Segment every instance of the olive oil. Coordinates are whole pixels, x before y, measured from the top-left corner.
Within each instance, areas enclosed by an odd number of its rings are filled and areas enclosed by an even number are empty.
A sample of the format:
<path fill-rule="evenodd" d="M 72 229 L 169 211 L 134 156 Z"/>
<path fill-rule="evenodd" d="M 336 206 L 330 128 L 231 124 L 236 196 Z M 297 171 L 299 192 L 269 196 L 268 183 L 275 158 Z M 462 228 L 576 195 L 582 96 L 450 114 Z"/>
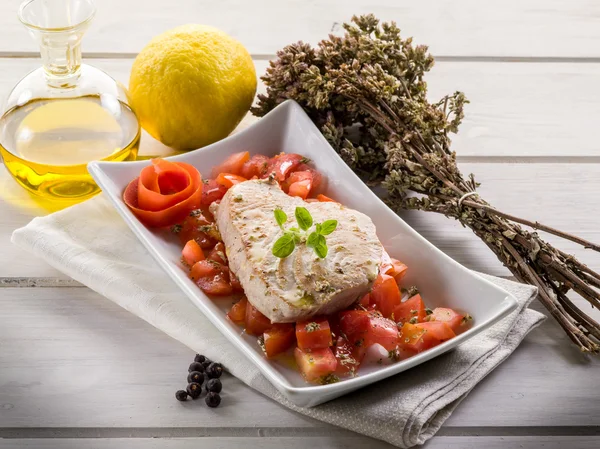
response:
<path fill-rule="evenodd" d="M 0 150 L 6 167 L 17 182 L 33 193 L 50 199 L 85 199 L 101 191 L 87 172 L 86 164 L 93 160 L 118 161 L 135 160 L 140 143 L 140 127 L 136 116 L 130 107 L 113 96 L 101 94 L 70 98 L 50 99 L 37 99 L 8 110 L 0 119 Z"/>

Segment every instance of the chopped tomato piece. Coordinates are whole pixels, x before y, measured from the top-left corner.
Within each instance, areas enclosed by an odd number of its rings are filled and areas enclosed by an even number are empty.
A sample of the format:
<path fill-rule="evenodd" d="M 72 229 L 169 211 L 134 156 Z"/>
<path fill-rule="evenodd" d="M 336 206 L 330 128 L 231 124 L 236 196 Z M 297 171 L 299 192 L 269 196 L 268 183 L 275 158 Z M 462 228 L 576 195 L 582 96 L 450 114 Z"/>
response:
<path fill-rule="evenodd" d="M 246 297 L 235 303 L 227 314 L 228 318 L 235 323 L 242 326 L 245 322 L 246 310 L 248 302 Z"/>
<path fill-rule="evenodd" d="M 321 202 L 336 202 L 336 201 L 322 194 L 318 194 L 316 197 L 317 200 Z"/>
<path fill-rule="evenodd" d="M 295 332 L 298 345 L 301 349 L 310 349 L 327 348 L 333 344 L 331 332 L 329 323 L 327 319 L 310 319 L 303 321 L 297 322 Z"/>
<path fill-rule="evenodd" d="M 288 174 L 294 171 L 302 162 L 305 158 L 298 154 L 288 154 L 282 153 L 272 158 L 271 158 L 268 164 L 267 171 L 262 177 L 268 177 L 272 172 L 280 183 L 282 182 L 287 178 Z"/>
<path fill-rule="evenodd" d="M 291 173 L 289 177 L 285 181 L 281 183 L 282 190 L 287 193 L 288 193 L 291 185 L 300 182 L 305 181 L 309 181 L 311 188 L 312 186 L 313 176 L 311 172 L 307 171 L 299 171 L 301 172 L 296 171 L 296 172 Z"/>
<path fill-rule="evenodd" d="M 269 329 L 263 333 L 264 343 L 264 347 L 267 357 L 270 358 L 280 353 L 285 351 L 293 345 L 295 338 L 295 334 L 294 325 L 291 323 L 278 323 L 280 324 L 275 324 Z"/>
<path fill-rule="evenodd" d="M 207 258 L 208 259 L 223 265 L 227 265 L 227 258 L 225 252 L 225 247 L 222 242 L 218 242 L 211 251 Z"/>
<path fill-rule="evenodd" d="M 430 342 L 426 343 L 424 339 L 422 338 L 426 331 L 425 329 L 419 327 L 415 324 L 411 324 L 407 322 L 403 324 L 403 325 L 400 331 L 400 340 L 399 345 L 400 349 L 407 352 L 407 355 L 418 353 L 430 348 Z"/>
<path fill-rule="evenodd" d="M 359 366 L 359 361 L 353 356 L 354 348 L 346 338 L 340 336 L 337 339 L 334 351 L 334 354 L 337 360 L 337 366 L 335 374 L 342 377 L 350 375 L 354 375 Z"/>
<path fill-rule="evenodd" d="M 139 177 L 130 182 L 123 194 L 123 199 L 134 215 L 148 227 L 164 227 L 173 225 L 180 222 L 193 210 L 200 206 L 203 188 L 201 176 L 197 169 L 191 165 L 180 162 L 171 162 L 161 159 L 153 159 L 151 165 L 144 168 Z"/>
<path fill-rule="evenodd" d="M 381 312 L 384 317 L 390 318 L 395 311 L 395 310 L 401 303 L 401 296 L 399 288 L 394 278 L 391 276 L 384 274 L 380 274 L 374 284 L 371 293 L 372 302 L 376 305 L 377 309 Z"/>
<path fill-rule="evenodd" d="M 201 247 L 199 245 L 195 240 L 189 240 L 184 247 L 182 251 L 182 256 L 185 263 L 190 267 L 191 267 L 197 262 L 205 259 L 205 257 Z"/>
<path fill-rule="evenodd" d="M 230 271 L 230 281 L 233 291 L 236 292 L 243 293 L 243 288 L 238 278 L 234 273 Z"/>
<path fill-rule="evenodd" d="M 407 271 L 408 267 L 403 263 L 396 259 L 390 259 L 392 260 L 393 268 L 393 274 L 390 274 L 393 276 L 397 283 L 401 282 L 400 281 L 405 275 Z"/>
<path fill-rule="evenodd" d="M 321 173 L 317 170 L 304 163 L 302 163 L 296 167 L 296 171 L 301 171 L 310 172 L 312 175 L 312 192 L 317 191 L 321 185 L 322 181 L 322 177 Z"/>
<path fill-rule="evenodd" d="M 220 271 L 219 273 L 214 276 L 202 277 L 195 281 L 198 286 L 208 295 L 221 296 L 227 296 L 232 294 L 232 288 L 228 280 L 226 273 Z"/>
<path fill-rule="evenodd" d="M 371 295 L 368 293 L 362 297 L 359 301 L 359 304 L 365 308 L 369 307 L 369 306 L 371 302 Z"/>
<path fill-rule="evenodd" d="M 403 302 L 394 309 L 393 315 L 396 322 L 401 323 L 408 322 L 415 317 L 417 322 L 423 322 L 426 316 L 425 306 L 420 294 L 417 294 Z"/>
<path fill-rule="evenodd" d="M 416 324 L 404 323 L 401 330 L 400 337 L 400 348 L 408 352 L 417 353 L 427 350 L 455 336 L 454 332 L 450 328 L 446 323 L 441 323 L 430 322 Z"/>
<path fill-rule="evenodd" d="M 390 258 L 385 251 L 384 254 L 384 261 L 381 266 L 381 273 L 394 277 L 397 283 L 403 278 L 406 273 L 408 267 L 403 263 L 396 259 Z"/>
<path fill-rule="evenodd" d="M 193 211 L 189 214 L 178 228 L 177 234 L 182 245 L 184 245 L 190 240 L 195 240 L 201 248 L 206 249 L 211 248 L 215 245 L 218 234 L 211 217 L 210 217 L 199 209 Z"/>
<path fill-rule="evenodd" d="M 446 322 L 457 335 L 465 330 L 469 327 L 469 321 L 466 317 L 466 315 L 460 314 L 452 309 L 448 308 L 435 308 L 432 313 L 429 317 L 431 321 Z"/>
<path fill-rule="evenodd" d="M 333 353 L 330 348 L 325 348 L 306 351 L 296 347 L 294 353 L 296 362 L 301 373 L 308 382 L 318 382 L 323 380 L 323 378 L 335 372 L 337 365 L 337 361 Z"/>
<path fill-rule="evenodd" d="M 234 185 L 243 182 L 248 180 L 243 177 L 236 175 L 228 173 L 220 173 L 216 179 L 217 184 L 220 184 L 228 189 Z"/>
<path fill-rule="evenodd" d="M 209 277 L 213 277 L 220 273 L 221 271 L 217 265 L 207 260 L 200 260 L 193 265 L 190 272 L 190 278 L 195 281 L 199 280 L 201 278 Z"/>
<path fill-rule="evenodd" d="M 230 173 L 234 175 L 240 175 L 243 167 L 245 163 L 249 161 L 250 157 L 249 152 L 245 151 L 247 152 L 242 152 L 233 154 L 226 159 L 223 163 L 217 166 L 213 167 L 212 172 L 212 177 L 215 178 L 221 173 Z"/>
<path fill-rule="evenodd" d="M 217 183 L 215 179 L 211 179 L 206 182 L 203 188 L 202 197 L 202 206 L 208 206 L 214 202 L 222 199 L 228 189 L 224 186 Z"/>
<path fill-rule="evenodd" d="M 418 327 L 427 331 L 426 336 L 439 340 L 440 343 L 451 339 L 456 336 L 455 332 L 451 328 L 446 322 L 430 321 L 431 322 L 419 323 L 417 325 Z"/>
<path fill-rule="evenodd" d="M 388 351 L 396 348 L 399 338 L 397 325 L 391 320 L 384 318 L 380 313 L 375 311 L 349 310 L 340 313 L 340 330 L 354 347 L 354 355 L 360 362 L 367 348 L 373 344 L 377 343 L 384 347 Z"/>
<path fill-rule="evenodd" d="M 272 327 L 270 320 L 257 309 L 249 302 L 246 308 L 246 331 L 248 334 L 258 336 L 262 334 Z"/>
<path fill-rule="evenodd" d="M 311 188 L 311 181 L 306 180 L 304 181 L 297 182 L 290 185 L 288 193 L 290 196 L 299 197 L 303 199 L 307 198 L 310 192 Z"/>
<path fill-rule="evenodd" d="M 254 177 L 261 177 L 267 173 L 268 165 L 270 159 L 266 156 L 258 154 L 260 155 L 255 155 L 248 161 L 244 164 L 239 174 L 246 179 L 250 179 Z"/>

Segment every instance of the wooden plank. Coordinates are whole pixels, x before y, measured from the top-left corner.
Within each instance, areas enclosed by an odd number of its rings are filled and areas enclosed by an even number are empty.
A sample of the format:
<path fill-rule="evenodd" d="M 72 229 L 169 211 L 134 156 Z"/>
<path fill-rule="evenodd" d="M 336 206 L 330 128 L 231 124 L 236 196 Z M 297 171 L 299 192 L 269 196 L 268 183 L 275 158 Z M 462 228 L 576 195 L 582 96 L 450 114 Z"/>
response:
<path fill-rule="evenodd" d="M 0 293 L 0 340 L 3 349 L 0 354 L 0 436 L 27 438 L 29 428 L 93 429 L 83 431 L 94 436 L 128 436 L 96 433 L 98 428 L 136 429 L 159 428 L 159 436 L 214 436 L 214 431 L 225 437 L 229 428 L 249 429 L 267 436 L 278 436 L 295 428 L 301 428 L 303 436 L 348 436 L 347 432 L 291 412 L 250 389 L 229 375 L 224 378 L 223 406 L 213 411 L 200 402 L 177 403 L 173 393 L 185 384 L 186 368 L 192 357 L 192 351 L 105 299 L 85 288 L 5 289 Z M 595 392 L 597 382 L 594 374 L 600 365 L 599 359 L 587 359 L 576 351 L 553 321 L 548 321 L 533 331 L 511 357 L 479 384 L 454 413 L 443 429 L 480 432 L 479 426 L 519 428 L 529 426 L 549 428 L 571 426 L 595 426 L 600 409 Z M 183 434 L 169 433 L 170 428 L 187 428 Z M 68 437 L 78 437 L 74 430 L 65 430 Z M 54 434 L 35 434 L 40 437 L 61 436 Z"/>
<path fill-rule="evenodd" d="M 104 54 L 137 53 L 154 35 L 181 24 L 195 22 L 219 27 L 240 40 L 253 54 L 272 54 L 284 45 L 301 40 L 315 44 L 332 32 L 339 32 L 341 23 L 350 19 L 353 14 L 373 13 L 385 20 L 396 20 L 406 36 L 414 36 L 417 43 L 429 45 L 435 55 L 452 56 L 599 57 L 600 33 L 598 26 L 600 8 L 596 2 L 589 0 L 562 1 L 558 0 L 497 0 L 485 2 L 474 0 L 426 0 L 418 2 L 407 0 L 379 0 L 375 2 L 352 0 L 341 2 L 334 0 L 310 1 L 292 0 L 284 2 L 273 0 L 256 0 L 251 3 L 239 0 L 225 0 L 218 2 L 206 0 L 178 0 L 165 9 L 163 1 L 132 1 L 104 0 L 98 2 L 98 14 L 84 41 L 84 51 Z M 21 0 L 0 1 L 0 51 L 10 54 L 36 51 L 35 45 L 15 16 Z"/>
<path fill-rule="evenodd" d="M 300 438 L 276 437 L 234 438 L 230 437 L 206 437 L 202 438 L 117 438 L 95 439 L 40 439 L 0 440 L 0 449 L 143 449 L 196 449 L 200 447 L 208 449 L 231 449 L 239 447 L 273 449 L 302 449 L 307 447 L 356 449 L 371 448 L 376 449 L 391 448 L 395 446 L 362 437 L 304 437 Z M 484 437 L 441 437 L 433 438 L 424 445 L 424 449 L 478 449 L 484 447 L 488 449 L 507 449 L 511 448 L 530 449 L 562 449 L 566 447 L 573 449 L 596 449 L 600 444 L 600 436 L 573 436 L 543 437 L 535 436 L 513 437 L 488 436 Z"/>
<path fill-rule="evenodd" d="M 431 99 L 436 101 L 444 95 L 459 90 L 464 91 L 471 102 L 467 107 L 465 120 L 458 135 L 453 137 L 453 149 L 463 158 L 482 160 L 488 156 L 508 158 L 545 157 L 575 158 L 579 156 L 594 157 L 600 162 L 600 146 L 595 132 L 596 124 L 600 122 L 600 87 L 597 81 L 600 77 L 600 63 L 581 64 L 569 63 L 523 63 L 439 62 L 428 76 Z M 0 99 L 4 98 L 23 75 L 39 66 L 39 61 L 35 59 L 3 59 L 3 69 L 0 74 Z M 99 59 L 88 61 L 127 85 L 132 59 Z M 168 149 L 145 134 L 142 141 L 142 154 L 168 154 Z M 265 72 L 268 62 L 258 59 L 255 63 L 258 76 Z M 259 92 L 266 90 L 260 83 Z M 247 124 L 255 118 L 248 116 Z"/>

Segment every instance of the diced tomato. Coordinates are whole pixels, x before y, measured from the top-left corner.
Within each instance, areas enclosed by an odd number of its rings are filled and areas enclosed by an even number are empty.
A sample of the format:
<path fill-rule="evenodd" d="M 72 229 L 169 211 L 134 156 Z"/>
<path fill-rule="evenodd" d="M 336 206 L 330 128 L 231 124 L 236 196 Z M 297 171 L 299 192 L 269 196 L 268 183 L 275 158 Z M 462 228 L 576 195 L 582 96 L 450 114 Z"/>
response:
<path fill-rule="evenodd" d="M 307 180 L 291 184 L 289 188 L 288 195 L 295 197 L 299 197 L 303 199 L 307 198 L 310 192 L 311 188 L 311 181 Z"/>
<path fill-rule="evenodd" d="M 313 176 L 311 172 L 307 171 L 297 171 L 292 173 L 291 173 L 287 179 L 281 183 L 282 190 L 287 193 L 288 193 L 291 185 L 300 182 L 305 181 L 309 181 L 312 188 Z"/>
<path fill-rule="evenodd" d="M 393 269 L 393 274 L 390 274 L 393 276 L 397 283 L 401 282 L 400 281 L 405 275 L 407 271 L 408 267 L 403 263 L 396 259 L 392 259 Z"/>
<path fill-rule="evenodd" d="M 417 294 L 403 302 L 394 309 L 394 320 L 398 323 L 403 323 L 408 322 L 415 317 L 417 322 L 423 322 L 426 316 L 425 306 L 420 294 Z"/>
<path fill-rule="evenodd" d="M 190 272 L 190 278 L 195 281 L 199 280 L 201 278 L 209 277 L 213 277 L 221 272 L 221 271 L 217 265 L 207 260 L 200 260 L 193 265 Z"/>
<path fill-rule="evenodd" d="M 282 153 L 272 158 L 271 158 L 268 164 L 267 171 L 262 177 L 268 177 L 272 172 L 280 183 L 282 182 L 287 178 L 288 174 L 294 171 L 301 164 L 304 159 L 304 157 L 298 154 L 288 154 Z"/>
<path fill-rule="evenodd" d="M 261 177 L 267 173 L 268 163 L 270 159 L 266 156 L 258 154 L 260 155 L 255 155 L 248 161 L 244 164 L 239 174 L 246 179 L 250 179 L 254 177 Z"/>
<path fill-rule="evenodd" d="M 419 323 L 417 325 L 418 327 L 427 330 L 426 336 L 439 340 L 440 343 L 451 339 L 456 336 L 455 332 L 451 328 L 446 322 L 434 321 L 429 321 L 431 322 Z"/>
<path fill-rule="evenodd" d="M 247 152 L 242 152 L 233 154 L 226 159 L 223 163 L 217 166 L 213 167 L 212 172 L 212 177 L 215 178 L 221 173 L 230 173 L 236 175 L 240 175 L 243 167 L 245 163 L 249 161 L 250 157 L 249 152 L 245 151 Z"/>
<path fill-rule="evenodd" d="M 298 345 L 301 349 L 310 349 L 327 348 L 333 344 L 331 332 L 329 323 L 327 319 L 310 319 L 303 321 L 297 322 L 295 332 Z"/>
<path fill-rule="evenodd" d="M 312 173 L 312 191 L 314 192 L 318 190 L 321 185 L 322 181 L 322 177 L 321 173 L 317 170 L 304 163 L 302 163 L 296 167 L 296 171 L 304 171 Z"/>
<path fill-rule="evenodd" d="M 234 185 L 248 180 L 243 177 L 229 173 L 222 172 L 218 175 L 216 179 L 216 183 L 221 185 L 229 189 Z"/>
<path fill-rule="evenodd" d="M 244 291 L 242 286 L 238 278 L 234 273 L 230 271 L 230 281 L 232 288 L 234 292 L 243 293 Z"/>
<path fill-rule="evenodd" d="M 264 342 L 264 346 L 267 357 L 272 357 L 280 353 L 285 351 L 293 345 L 295 338 L 295 334 L 294 325 L 291 323 L 278 323 L 280 324 L 275 324 L 269 329 L 263 333 Z"/>
<path fill-rule="evenodd" d="M 400 333 L 400 348 L 411 353 L 418 353 L 431 348 L 453 337 L 455 334 L 446 323 L 437 323 L 432 326 L 434 322 L 416 324 L 404 323 Z"/>
<path fill-rule="evenodd" d="M 380 274 L 374 284 L 371 293 L 372 302 L 376 305 L 377 309 L 381 312 L 384 317 L 389 318 L 391 317 L 395 310 L 401 303 L 401 294 L 398 285 L 393 277 L 385 274 Z"/>
<path fill-rule="evenodd" d="M 384 252 L 384 257 L 385 259 L 381 267 L 381 273 L 394 277 L 397 283 L 403 278 L 406 273 L 408 267 L 403 263 L 396 259 L 391 258 Z"/>
<path fill-rule="evenodd" d="M 366 339 L 367 347 L 375 343 L 379 344 L 389 351 L 395 349 L 398 344 L 399 338 L 398 326 L 391 320 L 383 317 L 376 312 L 370 312 L 371 314 L 369 325 L 369 328 Z"/>
<path fill-rule="evenodd" d="M 369 307 L 371 300 L 371 295 L 368 293 L 362 297 L 359 301 L 359 305 L 360 305 L 365 308 Z"/>
<path fill-rule="evenodd" d="M 246 317 L 245 321 L 246 325 L 246 331 L 248 334 L 258 336 L 262 334 L 272 327 L 270 320 L 257 309 L 249 302 L 248 303 L 246 309 Z"/>
<path fill-rule="evenodd" d="M 337 361 L 333 353 L 330 348 L 325 348 L 306 351 L 296 347 L 294 353 L 296 362 L 301 373 L 308 382 L 315 382 L 322 381 L 324 377 L 335 372 L 337 365 Z"/>
<path fill-rule="evenodd" d="M 195 281 L 198 286 L 208 295 L 221 296 L 227 296 L 232 294 L 232 288 L 227 277 L 226 273 L 220 272 L 214 276 L 202 277 Z"/>
<path fill-rule="evenodd" d="M 201 248 L 206 249 L 213 247 L 217 241 L 213 237 L 213 232 L 216 237 L 216 230 L 213 225 L 212 217 L 209 217 L 208 214 L 199 209 L 191 212 L 185 219 L 178 229 L 178 236 L 181 244 L 184 245 L 190 240 L 195 240 Z"/>
<path fill-rule="evenodd" d="M 340 330 L 354 347 L 354 355 L 360 362 L 367 348 L 371 345 L 377 343 L 383 346 L 388 351 L 396 348 L 399 340 L 398 329 L 395 323 L 391 320 L 384 318 L 380 313 L 375 311 L 349 310 L 340 313 Z"/>
<path fill-rule="evenodd" d="M 213 179 L 209 179 L 204 185 L 202 193 L 202 206 L 208 206 L 214 202 L 222 199 L 228 189 L 224 186 L 218 183 Z"/>
<path fill-rule="evenodd" d="M 211 251 L 208 256 L 207 259 L 218 263 L 223 265 L 227 265 L 227 258 L 225 252 L 225 247 L 222 242 L 218 242 Z"/>
<path fill-rule="evenodd" d="M 360 364 L 355 358 L 353 352 L 354 348 L 345 338 L 340 336 L 337 339 L 334 350 L 334 354 L 337 360 L 337 366 L 335 374 L 341 377 L 350 375 L 354 375 Z"/>
<path fill-rule="evenodd" d="M 468 326 L 465 319 L 465 315 L 460 314 L 452 309 L 448 308 L 435 308 L 432 313 L 429 317 L 431 321 L 446 322 L 455 333 L 459 333 L 465 330 Z"/>
<path fill-rule="evenodd" d="M 228 318 L 235 323 L 242 326 L 245 322 L 246 310 L 248 302 L 246 296 L 236 303 L 235 303 L 227 314 Z"/>
<path fill-rule="evenodd" d="M 190 267 L 194 265 L 197 262 L 205 259 L 205 257 L 201 247 L 199 245 L 195 240 L 189 240 L 184 247 L 182 251 L 182 256 L 185 263 Z"/>
<path fill-rule="evenodd" d="M 320 202 L 336 202 L 336 201 L 322 194 L 318 194 L 316 197 L 316 199 Z"/>

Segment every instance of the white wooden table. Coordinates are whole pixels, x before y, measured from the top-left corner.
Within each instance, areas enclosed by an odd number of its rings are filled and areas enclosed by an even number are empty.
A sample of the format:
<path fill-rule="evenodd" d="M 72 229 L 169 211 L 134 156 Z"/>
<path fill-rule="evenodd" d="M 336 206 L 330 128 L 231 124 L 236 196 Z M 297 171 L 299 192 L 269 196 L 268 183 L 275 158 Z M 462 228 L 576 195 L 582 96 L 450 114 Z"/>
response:
<path fill-rule="evenodd" d="M 133 57 L 154 34 L 183 23 L 194 22 L 216 25 L 241 40 L 253 55 L 259 75 L 278 48 L 300 39 L 314 43 L 355 14 L 373 12 L 383 19 L 395 19 L 406 34 L 429 46 L 438 63 L 428 78 L 432 97 L 463 89 L 471 101 L 463 128 L 454 143 L 464 173 L 473 171 L 482 183 L 481 194 L 499 208 L 576 233 L 589 240 L 600 242 L 600 2 L 579 0 L 419 0 L 319 0 L 174 0 L 98 0 L 99 12 L 83 44 L 86 60 L 126 83 Z M 383 443 L 300 416 L 267 399 L 230 377 L 225 378 L 227 401 L 215 411 L 195 402 L 179 404 L 173 394 L 182 384 L 193 352 L 139 319 L 10 244 L 10 233 L 35 216 L 49 213 L 20 189 L 0 166 L 0 448 L 219 448 L 390 447 Z M 475 388 L 427 448 L 596 448 L 600 447 L 599 360 L 586 358 L 574 349 L 551 319 L 531 333 L 515 353 Z M 505 277 L 508 273 L 481 242 L 461 227 L 443 217 L 408 212 L 403 217 L 434 244 L 467 267 Z M 2 98 L 23 75 L 40 64 L 35 46 L 15 17 L 19 0 L 0 1 L 0 94 Z M 600 257 L 567 242 L 560 245 L 599 270 Z M 165 149 L 144 135 L 141 152 L 149 155 Z"/>

